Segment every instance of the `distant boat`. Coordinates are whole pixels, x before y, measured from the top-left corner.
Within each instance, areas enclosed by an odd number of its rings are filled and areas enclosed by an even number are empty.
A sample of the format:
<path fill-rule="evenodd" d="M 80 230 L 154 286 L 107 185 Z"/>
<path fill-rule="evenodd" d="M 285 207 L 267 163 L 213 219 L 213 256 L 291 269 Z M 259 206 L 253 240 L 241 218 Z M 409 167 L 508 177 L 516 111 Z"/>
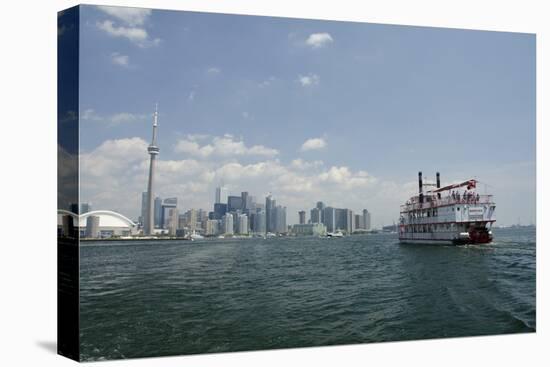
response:
<path fill-rule="evenodd" d="M 344 237 L 343 233 L 339 230 L 335 231 L 337 232 L 328 232 L 326 235 L 327 237 L 340 238 Z"/>
<path fill-rule="evenodd" d="M 266 237 L 277 237 L 277 235 L 273 233 L 269 232 L 266 234 Z"/>

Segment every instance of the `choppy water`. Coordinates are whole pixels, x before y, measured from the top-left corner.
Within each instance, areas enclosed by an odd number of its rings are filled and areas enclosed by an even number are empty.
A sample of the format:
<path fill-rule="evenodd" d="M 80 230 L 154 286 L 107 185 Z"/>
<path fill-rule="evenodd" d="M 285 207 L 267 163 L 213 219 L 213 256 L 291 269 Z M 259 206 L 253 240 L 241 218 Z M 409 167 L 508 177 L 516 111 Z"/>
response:
<path fill-rule="evenodd" d="M 535 229 L 494 229 L 495 243 L 481 246 L 456 246 L 399 245 L 394 234 L 352 236 L 340 239 L 299 238 L 244 240 L 218 240 L 142 243 L 102 243 L 86 244 L 81 247 L 81 350 L 83 360 L 89 360 L 327 345 L 526 332 L 535 331 Z"/>

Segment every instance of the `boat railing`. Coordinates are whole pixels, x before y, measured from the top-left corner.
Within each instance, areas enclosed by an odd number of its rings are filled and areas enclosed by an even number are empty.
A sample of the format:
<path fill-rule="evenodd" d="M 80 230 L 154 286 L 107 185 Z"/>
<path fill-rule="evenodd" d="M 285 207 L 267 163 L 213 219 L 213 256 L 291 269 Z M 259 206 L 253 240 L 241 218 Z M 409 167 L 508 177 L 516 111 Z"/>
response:
<path fill-rule="evenodd" d="M 416 202 L 407 202 L 409 203 L 400 206 L 401 212 L 424 209 L 435 208 L 442 206 L 448 205 L 461 204 L 494 204 L 493 195 L 478 195 L 477 194 L 468 196 L 458 195 L 454 197 L 449 195 L 449 196 L 439 198 L 435 197 L 426 197 L 424 203 Z"/>

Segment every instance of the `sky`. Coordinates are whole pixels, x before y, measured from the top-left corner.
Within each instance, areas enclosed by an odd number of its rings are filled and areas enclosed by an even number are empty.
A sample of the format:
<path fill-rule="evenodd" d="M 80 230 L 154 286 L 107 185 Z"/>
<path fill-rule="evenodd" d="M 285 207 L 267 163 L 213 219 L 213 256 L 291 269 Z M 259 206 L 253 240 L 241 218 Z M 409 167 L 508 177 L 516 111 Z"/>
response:
<path fill-rule="evenodd" d="M 162 197 L 179 197 L 180 212 L 192 208 L 212 210 L 215 189 L 222 181 L 233 195 L 245 190 L 262 202 L 268 192 L 287 209 L 287 223 L 297 223 L 299 209 L 308 211 L 320 200 L 327 205 L 359 211 L 369 209 L 374 227 L 390 224 L 399 217 L 399 205 L 416 193 L 418 170 L 432 181 L 439 170 L 443 185 L 476 177 L 481 193 L 494 193 L 497 206 L 497 224 L 535 223 L 535 35 L 528 34 L 250 16 L 115 7 L 81 6 L 80 29 L 80 122 L 81 202 L 91 202 L 94 209 L 115 210 L 135 220 L 140 214 L 142 192 L 146 190 L 152 119 L 156 102 L 159 110 L 158 157 L 155 195 Z"/>

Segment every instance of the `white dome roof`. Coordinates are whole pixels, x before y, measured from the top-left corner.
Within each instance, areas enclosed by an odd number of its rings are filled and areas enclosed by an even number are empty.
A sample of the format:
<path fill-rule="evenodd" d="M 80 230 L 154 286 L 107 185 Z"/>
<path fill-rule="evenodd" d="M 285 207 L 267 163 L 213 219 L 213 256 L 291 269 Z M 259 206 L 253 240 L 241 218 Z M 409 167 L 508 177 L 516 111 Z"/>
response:
<path fill-rule="evenodd" d="M 78 220 L 79 222 L 79 227 L 86 227 L 87 219 L 91 216 L 95 216 L 99 217 L 99 227 L 109 227 L 128 228 L 132 228 L 136 226 L 136 224 L 122 214 L 116 212 L 104 210 L 97 210 L 80 215 Z M 70 213 L 58 213 L 58 224 L 62 224 L 62 216 Z M 73 219 L 77 216 L 73 214 Z"/>

